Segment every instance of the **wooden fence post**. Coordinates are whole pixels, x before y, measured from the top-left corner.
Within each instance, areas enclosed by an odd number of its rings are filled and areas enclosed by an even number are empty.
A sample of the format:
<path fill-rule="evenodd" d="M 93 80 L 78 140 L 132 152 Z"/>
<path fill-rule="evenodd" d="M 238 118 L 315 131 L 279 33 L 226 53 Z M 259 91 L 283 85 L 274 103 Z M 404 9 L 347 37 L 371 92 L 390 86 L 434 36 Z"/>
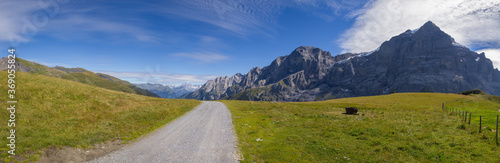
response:
<path fill-rule="evenodd" d="M 467 121 L 467 111 L 465 111 L 465 116 L 464 117 L 466 123 Z"/>
<path fill-rule="evenodd" d="M 481 128 L 482 120 L 482 116 L 480 116 L 479 130 L 479 133 L 481 133 Z"/>
<path fill-rule="evenodd" d="M 496 130 L 496 140 L 495 138 L 497 146 L 499 145 L 498 142 L 498 126 L 499 116 L 497 113 L 497 117 Z"/>
<path fill-rule="evenodd" d="M 473 113 L 469 113 L 469 120 L 468 124 L 470 125 L 471 121 L 471 114 Z"/>

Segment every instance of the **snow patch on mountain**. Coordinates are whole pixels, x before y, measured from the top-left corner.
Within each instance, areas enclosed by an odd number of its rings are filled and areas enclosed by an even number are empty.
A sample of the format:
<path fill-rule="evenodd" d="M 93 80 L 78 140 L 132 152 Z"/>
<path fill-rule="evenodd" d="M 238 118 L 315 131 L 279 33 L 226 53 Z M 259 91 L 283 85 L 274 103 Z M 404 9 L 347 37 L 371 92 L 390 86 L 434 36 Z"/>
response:
<path fill-rule="evenodd" d="M 347 59 L 341 60 L 335 63 L 336 64 L 342 64 L 346 63 L 350 60 L 357 57 L 365 57 L 370 55 L 380 50 L 380 45 L 378 48 L 372 51 L 368 52 L 363 52 L 358 54 L 354 56 L 348 57 Z M 328 69 L 332 68 L 333 66 L 334 65 L 330 66 L 329 65 Z"/>

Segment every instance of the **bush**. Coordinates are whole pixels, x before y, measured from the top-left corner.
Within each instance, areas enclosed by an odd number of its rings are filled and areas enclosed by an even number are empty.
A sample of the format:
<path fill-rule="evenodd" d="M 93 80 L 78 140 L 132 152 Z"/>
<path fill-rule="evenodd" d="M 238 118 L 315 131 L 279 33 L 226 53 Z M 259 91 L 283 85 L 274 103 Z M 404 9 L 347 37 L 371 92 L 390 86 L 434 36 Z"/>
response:
<path fill-rule="evenodd" d="M 458 93 L 464 95 L 477 94 L 486 95 L 486 93 L 481 90 L 477 89 L 472 89 L 474 90 L 463 91 L 465 92 L 463 92 Z"/>

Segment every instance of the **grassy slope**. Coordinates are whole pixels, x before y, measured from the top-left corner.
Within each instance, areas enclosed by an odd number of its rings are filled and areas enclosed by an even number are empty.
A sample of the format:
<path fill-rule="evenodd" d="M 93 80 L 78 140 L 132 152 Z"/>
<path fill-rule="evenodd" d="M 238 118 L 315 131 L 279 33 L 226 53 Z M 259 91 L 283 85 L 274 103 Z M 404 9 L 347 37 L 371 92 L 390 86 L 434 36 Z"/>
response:
<path fill-rule="evenodd" d="M 46 66 L 40 64 L 17 58 L 17 62 L 21 63 L 25 66 L 29 67 L 33 73 L 65 79 L 87 84 L 95 86 L 112 90 L 143 95 L 154 97 L 159 97 L 156 95 L 146 90 L 141 89 L 130 83 L 106 74 L 97 74 L 86 70 L 81 68 L 74 68 L 84 72 L 70 72 L 71 68 L 67 68 L 59 67 L 64 70 L 61 70 Z M 109 79 L 102 78 L 100 75 L 101 75 Z"/>
<path fill-rule="evenodd" d="M 446 106 L 450 109 L 454 108 L 462 111 L 466 111 L 472 114 L 472 118 L 471 123 L 479 124 L 479 116 L 482 116 L 482 126 L 485 131 L 495 130 L 496 126 L 496 117 L 500 112 L 500 101 L 498 96 L 483 94 L 485 95 L 469 95 L 477 98 L 471 98 L 460 100 L 455 100 L 448 102 Z M 484 100 L 488 98 L 490 100 Z"/>
<path fill-rule="evenodd" d="M 493 162 L 499 160 L 498 152 L 499 148 L 494 145 L 493 132 L 478 133 L 476 125 L 464 125 L 457 116 L 452 116 L 441 109 L 441 102 L 450 101 L 448 105 L 460 105 L 459 101 L 469 100 L 488 103 L 477 97 L 449 94 L 419 93 L 402 93 L 389 95 L 340 99 L 318 102 L 296 103 L 251 102 L 247 101 L 222 101 L 231 109 L 233 116 L 233 121 L 240 143 L 239 147 L 245 159 L 243 162 L 387 162 L 443 162 L 482 161 Z M 346 106 L 356 106 L 361 108 L 358 115 L 343 115 Z M 480 111 L 488 108 L 475 108 Z M 259 137 L 263 141 L 256 141 Z"/>
<path fill-rule="evenodd" d="M 16 82 L 17 86 L 16 91 L 19 103 L 16 112 L 16 132 L 17 136 L 16 153 L 21 154 L 30 151 L 38 151 L 51 146 L 86 146 L 117 138 L 125 140 L 130 140 L 149 132 L 165 124 L 192 109 L 201 102 L 193 100 L 173 100 L 150 97 L 114 91 L 67 80 L 29 73 L 16 72 Z M 8 133 L 7 122 L 9 115 L 7 110 L 2 110 L 0 114 L 0 121 L 5 123 L 0 126 L 0 135 L 5 138 L 0 139 L 1 149 L 5 151 Z M 2 84 L 0 91 L 6 94 L 0 96 L 0 108 L 7 108 L 5 101 L 7 101 L 7 87 Z M 0 80 L 6 83 L 7 73 L 3 70 L 0 74 Z M 5 159 L 6 153 L 2 153 L 1 157 Z M 37 155 L 31 158 L 36 160 Z"/>

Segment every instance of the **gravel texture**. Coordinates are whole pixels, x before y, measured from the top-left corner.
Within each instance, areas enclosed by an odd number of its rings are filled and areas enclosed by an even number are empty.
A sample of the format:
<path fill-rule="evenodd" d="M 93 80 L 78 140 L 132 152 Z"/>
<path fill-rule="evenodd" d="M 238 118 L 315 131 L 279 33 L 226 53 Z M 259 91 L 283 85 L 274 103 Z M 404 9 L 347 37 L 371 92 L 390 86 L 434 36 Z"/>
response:
<path fill-rule="evenodd" d="M 123 148 L 104 156 L 91 161 L 91 163 L 109 163 L 114 162 L 125 163 L 127 162 L 134 163 L 177 162 L 183 163 L 196 162 L 212 162 L 216 163 L 239 162 L 239 156 L 235 145 L 236 140 L 230 112 L 225 105 L 219 102 L 203 102 L 201 105 L 185 115 L 139 140 L 123 147 Z"/>

